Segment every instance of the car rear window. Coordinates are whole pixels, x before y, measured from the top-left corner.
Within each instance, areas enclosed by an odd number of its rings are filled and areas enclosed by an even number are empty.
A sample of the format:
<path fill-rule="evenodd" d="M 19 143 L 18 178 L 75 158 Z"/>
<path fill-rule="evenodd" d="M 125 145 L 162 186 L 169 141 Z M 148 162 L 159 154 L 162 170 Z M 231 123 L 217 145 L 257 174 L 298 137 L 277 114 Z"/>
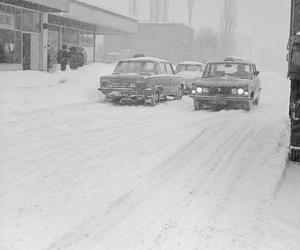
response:
<path fill-rule="evenodd" d="M 146 61 L 121 61 L 123 62 L 119 62 L 114 71 L 115 74 L 128 74 L 132 73 L 143 74 L 141 73 L 148 74 L 154 74 L 155 72 L 155 64 L 154 62 Z"/>

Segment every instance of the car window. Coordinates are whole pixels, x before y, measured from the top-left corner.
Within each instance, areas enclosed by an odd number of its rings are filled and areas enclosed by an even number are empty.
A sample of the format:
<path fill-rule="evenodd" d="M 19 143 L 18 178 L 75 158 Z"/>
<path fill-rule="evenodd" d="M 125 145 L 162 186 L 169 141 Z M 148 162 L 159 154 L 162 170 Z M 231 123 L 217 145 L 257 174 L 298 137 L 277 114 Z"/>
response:
<path fill-rule="evenodd" d="M 166 69 L 168 74 L 170 75 L 174 75 L 175 74 L 173 69 L 171 65 L 172 64 L 166 63 L 165 62 Z"/>
<path fill-rule="evenodd" d="M 123 61 L 119 62 L 114 71 L 114 74 L 123 74 L 121 73 L 128 74 L 132 73 L 149 74 L 154 74 L 155 72 L 155 64 L 154 62 L 146 61 Z"/>
<path fill-rule="evenodd" d="M 167 73 L 166 69 L 165 64 L 160 62 L 159 65 L 158 69 L 160 70 L 158 70 L 159 74 L 166 74 Z"/>
<path fill-rule="evenodd" d="M 236 78 L 245 79 L 252 79 L 253 75 L 251 73 L 251 65 L 247 64 L 227 62 L 225 63 L 214 63 L 208 64 L 203 75 L 204 78 L 222 77 L 229 76 Z"/>

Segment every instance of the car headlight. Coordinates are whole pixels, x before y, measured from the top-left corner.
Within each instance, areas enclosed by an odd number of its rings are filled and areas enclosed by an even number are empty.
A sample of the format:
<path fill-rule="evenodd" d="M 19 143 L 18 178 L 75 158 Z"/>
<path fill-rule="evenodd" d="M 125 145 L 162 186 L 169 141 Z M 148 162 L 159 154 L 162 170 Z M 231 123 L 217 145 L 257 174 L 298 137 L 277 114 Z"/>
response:
<path fill-rule="evenodd" d="M 206 94 L 209 93 L 209 89 L 205 87 L 205 89 L 204 87 L 202 91 L 204 91 L 202 92 Z"/>
<path fill-rule="evenodd" d="M 196 94 L 196 90 L 192 90 L 192 94 Z"/>
<path fill-rule="evenodd" d="M 231 91 L 232 94 L 235 95 L 237 94 L 237 89 L 235 88 L 234 87 Z"/>
<path fill-rule="evenodd" d="M 197 90 L 198 93 L 202 93 L 203 91 L 204 90 L 200 87 L 198 87 Z"/>
<path fill-rule="evenodd" d="M 238 89 L 238 94 L 241 95 L 245 92 L 244 91 L 243 89 Z"/>

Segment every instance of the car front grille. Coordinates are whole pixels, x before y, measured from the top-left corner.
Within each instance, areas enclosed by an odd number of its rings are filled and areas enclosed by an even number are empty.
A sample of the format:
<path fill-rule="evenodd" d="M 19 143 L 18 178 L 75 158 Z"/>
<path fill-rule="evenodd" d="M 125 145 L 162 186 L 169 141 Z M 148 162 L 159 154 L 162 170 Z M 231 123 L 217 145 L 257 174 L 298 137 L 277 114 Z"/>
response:
<path fill-rule="evenodd" d="M 213 87 L 211 88 L 210 86 L 209 90 L 209 94 L 216 95 L 218 94 L 223 95 L 231 95 L 231 89 L 233 88 L 227 87 Z"/>

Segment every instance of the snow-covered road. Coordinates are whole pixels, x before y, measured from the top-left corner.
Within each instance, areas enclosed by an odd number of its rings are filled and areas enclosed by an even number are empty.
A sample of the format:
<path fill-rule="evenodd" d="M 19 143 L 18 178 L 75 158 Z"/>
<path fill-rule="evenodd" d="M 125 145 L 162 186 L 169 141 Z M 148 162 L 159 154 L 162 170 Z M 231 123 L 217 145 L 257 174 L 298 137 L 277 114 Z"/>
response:
<path fill-rule="evenodd" d="M 242 110 L 204 111 L 195 112 L 190 98 L 186 97 L 181 101 L 168 101 L 155 107 L 137 106 L 117 106 L 97 101 L 96 89 L 99 75 L 96 64 L 69 75 L 38 73 L 15 73 L 25 77 L 21 79 L 12 79 L 11 85 L 3 84 L 3 79 L 9 79 L 9 72 L 0 76 L 2 101 L 0 128 L 0 164 L 1 168 L 0 185 L 0 249 L 18 250 L 59 249 L 85 250 L 128 249 L 181 249 L 300 249 L 300 222 L 287 226 L 280 218 L 275 199 L 286 165 L 288 138 L 288 120 L 287 116 L 289 89 L 287 80 L 275 73 L 263 73 L 262 78 L 263 90 L 260 103 L 250 114 Z M 34 83 L 32 76 L 46 80 L 42 86 Z M 25 78 L 31 84 L 21 85 Z M 101 72 L 109 71 L 110 67 L 102 68 Z"/>

